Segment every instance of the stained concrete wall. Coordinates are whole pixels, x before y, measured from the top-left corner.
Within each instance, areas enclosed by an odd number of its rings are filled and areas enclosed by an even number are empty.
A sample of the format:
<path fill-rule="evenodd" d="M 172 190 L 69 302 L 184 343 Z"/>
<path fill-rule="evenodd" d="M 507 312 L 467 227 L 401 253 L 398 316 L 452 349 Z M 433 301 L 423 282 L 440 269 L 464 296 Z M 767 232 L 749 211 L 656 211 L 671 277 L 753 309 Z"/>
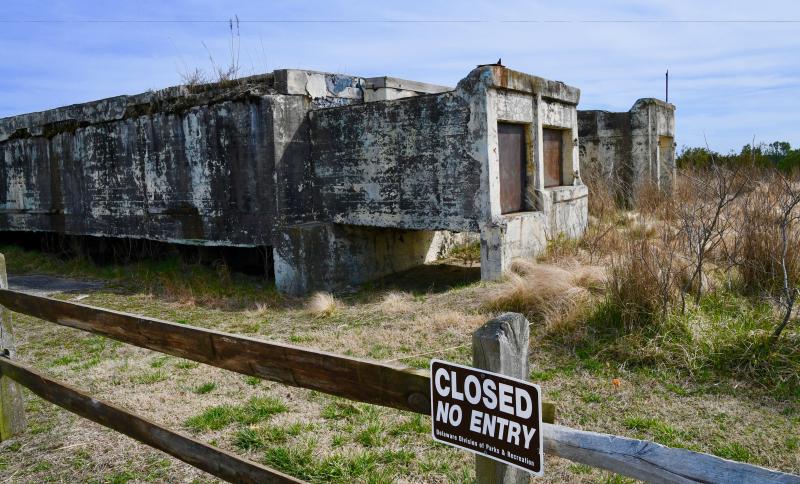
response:
<path fill-rule="evenodd" d="M 623 199 L 631 201 L 636 188 L 645 182 L 651 182 L 664 189 L 671 189 L 675 171 L 675 106 L 656 99 L 647 98 L 638 100 L 628 112 L 578 111 L 579 119 L 580 158 L 582 170 L 586 176 L 595 176 L 607 181 Z"/>
<path fill-rule="evenodd" d="M 585 188 L 580 183 L 575 148 L 577 89 L 499 66 L 483 66 L 470 72 L 454 89 L 389 78 L 365 78 L 309 71 L 285 70 L 223 84 L 171 88 L 156 92 L 108 99 L 0 120 L 0 230 L 49 231 L 79 235 L 146 238 L 161 241 L 208 245 L 272 246 L 277 288 L 294 294 L 355 284 L 424 262 L 465 233 L 481 233 L 484 279 L 500 277 L 512 258 L 535 255 L 554 232 L 578 235 L 585 226 Z M 529 128 L 529 187 L 535 195 L 527 211 L 512 217 L 500 214 L 497 122 L 523 122 Z M 549 126 L 564 130 L 566 186 L 543 189 L 541 169 L 541 130 Z"/>
<path fill-rule="evenodd" d="M 71 234 L 145 238 L 164 241 L 253 245 L 253 240 L 269 240 L 274 208 L 272 133 L 274 107 L 278 100 L 253 93 L 238 99 L 193 106 L 167 106 L 165 110 L 153 111 L 152 104 L 131 104 L 125 97 L 108 101 L 109 108 L 122 114 L 116 118 L 88 121 L 80 117 L 17 129 L 1 142 L 2 162 L 0 169 L 0 226 L 6 230 L 40 230 Z"/>
<path fill-rule="evenodd" d="M 487 109 L 489 132 L 488 140 L 489 152 L 487 163 L 490 181 L 489 195 L 490 215 L 481 228 L 481 267 L 483 279 L 499 279 L 508 270 L 514 258 L 533 258 L 545 249 L 548 241 L 563 234 L 569 237 L 578 237 L 585 231 L 587 220 L 587 191 L 579 176 L 577 104 L 580 98 L 579 90 L 561 83 L 511 71 L 494 72 L 493 88 L 489 91 Z M 497 148 L 497 122 L 519 123 L 525 125 L 528 144 L 527 161 L 527 211 L 501 215 L 500 205 L 499 152 Z M 563 185 L 545 188 L 543 166 L 543 132 L 545 128 L 562 130 L 563 136 Z"/>
<path fill-rule="evenodd" d="M 468 150 L 470 112 L 468 103 L 454 92 L 314 111 L 311 115 L 315 176 L 320 196 L 322 214 L 332 222 L 357 225 L 420 229 L 477 230 L 480 216 L 480 160 L 473 158 Z"/>

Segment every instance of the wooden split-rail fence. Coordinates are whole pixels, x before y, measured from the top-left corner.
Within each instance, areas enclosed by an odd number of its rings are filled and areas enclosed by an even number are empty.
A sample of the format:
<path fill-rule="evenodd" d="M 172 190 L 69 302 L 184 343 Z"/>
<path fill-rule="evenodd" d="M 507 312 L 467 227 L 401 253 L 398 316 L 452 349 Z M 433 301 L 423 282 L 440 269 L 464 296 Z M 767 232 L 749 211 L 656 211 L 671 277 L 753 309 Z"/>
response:
<path fill-rule="evenodd" d="M 97 399 L 76 388 L 48 377 L 36 370 L 15 360 L 9 310 L 60 325 L 85 331 L 136 346 L 243 374 L 353 400 L 428 415 L 430 411 L 430 377 L 427 371 L 324 352 L 281 343 L 266 341 L 29 294 L 8 289 L 4 258 L 0 253 L 0 306 L 3 311 L 0 332 L 0 440 L 6 440 L 24 431 L 25 427 L 22 387 L 56 405 L 171 455 L 193 466 L 230 482 L 259 483 L 303 482 L 291 476 L 176 432 L 111 403 Z M 683 449 L 671 448 L 651 442 L 575 429 L 554 424 L 554 407 L 548 403 L 543 409 L 543 433 L 545 453 L 649 482 L 767 482 L 800 484 L 798 476 Z M 527 378 L 529 325 L 523 316 L 509 313 L 487 323 L 473 335 L 474 365 L 479 368 Z M 479 482 L 526 482 L 529 476 L 514 469 L 484 458 L 476 458 L 476 474 Z"/>

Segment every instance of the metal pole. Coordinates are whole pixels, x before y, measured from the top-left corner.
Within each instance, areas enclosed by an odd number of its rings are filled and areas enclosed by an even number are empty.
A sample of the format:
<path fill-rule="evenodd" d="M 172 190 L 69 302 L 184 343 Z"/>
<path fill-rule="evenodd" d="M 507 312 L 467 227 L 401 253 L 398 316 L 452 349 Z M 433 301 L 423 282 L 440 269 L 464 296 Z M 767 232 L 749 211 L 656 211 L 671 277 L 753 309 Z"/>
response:
<path fill-rule="evenodd" d="M 667 69 L 665 77 L 666 81 L 665 88 L 665 100 L 668 104 L 669 100 L 669 73 L 668 69 Z"/>

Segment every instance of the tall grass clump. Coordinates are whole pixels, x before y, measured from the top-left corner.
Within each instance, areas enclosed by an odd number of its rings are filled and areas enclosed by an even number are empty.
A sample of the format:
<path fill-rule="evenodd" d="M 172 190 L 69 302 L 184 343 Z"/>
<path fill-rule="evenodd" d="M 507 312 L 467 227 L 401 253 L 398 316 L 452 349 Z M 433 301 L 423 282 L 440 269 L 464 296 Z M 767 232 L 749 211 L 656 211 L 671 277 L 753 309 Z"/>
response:
<path fill-rule="evenodd" d="M 751 193 L 741 210 L 741 218 L 736 230 L 738 242 L 733 260 L 738 268 L 742 287 L 747 294 L 773 294 L 779 291 L 783 283 L 783 273 L 781 260 L 783 237 L 781 230 L 781 217 L 779 196 L 771 188 L 771 184 L 764 183 Z M 787 229 L 788 244 L 785 262 L 789 281 L 795 284 L 800 283 L 800 228 L 797 223 L 792 223 Z"/>
<path fill-rule="evenodd" d="M 622 325 L 627 331 L 657 322 L 666 320 L 669 311 L 676 301 L 680 270 L 674 255 L 675 242 L 672 234 L 666 229 L 657 242 L 645 237 L 630 237 L 623 241 L 622 250 L 611 258 L 611 264 L 607 286 L 607 304 L 614 307 Z"/>
<path fill-rule="evenodd" d="M 609 181 L 611 177 L 606 176 L 593 170 L 585 170 L 583 173 L 583 180 L 588 189 L 589 194 L 588 201 L 588 209 L 589 215 L 599 220 L 607 220 L 612 218 L 616 214 L 619 202 L 616 191 Z"/>
<path fill-rule="evenodd" d="M 492 311 L 509 311 L 523 313 L 530 321 L 542 323 L 549 329 L 573 327 L 593 305 L 594 295 L 602 288 L 605 277 L 603 269 L 595 266 L 579 266 L 565 268 L 523 260 L 518 260 L 513 263 L 511 272 L 502 284 L 487 294 L 483 307 Z"/>

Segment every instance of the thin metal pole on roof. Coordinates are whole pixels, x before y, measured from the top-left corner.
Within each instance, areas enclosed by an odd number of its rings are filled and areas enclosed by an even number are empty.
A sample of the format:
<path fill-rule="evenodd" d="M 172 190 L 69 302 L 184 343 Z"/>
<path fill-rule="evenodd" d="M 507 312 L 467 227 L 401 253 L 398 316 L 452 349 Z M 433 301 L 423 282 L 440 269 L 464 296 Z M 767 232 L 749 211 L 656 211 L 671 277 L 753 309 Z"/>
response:
<path fill-rule="evenodd" d="M 669 100 L 669 73 L 668 68 L 665 75 L 665 81 L 666 79 L 665 86 L 665 100 L 668 104 Z"/>

